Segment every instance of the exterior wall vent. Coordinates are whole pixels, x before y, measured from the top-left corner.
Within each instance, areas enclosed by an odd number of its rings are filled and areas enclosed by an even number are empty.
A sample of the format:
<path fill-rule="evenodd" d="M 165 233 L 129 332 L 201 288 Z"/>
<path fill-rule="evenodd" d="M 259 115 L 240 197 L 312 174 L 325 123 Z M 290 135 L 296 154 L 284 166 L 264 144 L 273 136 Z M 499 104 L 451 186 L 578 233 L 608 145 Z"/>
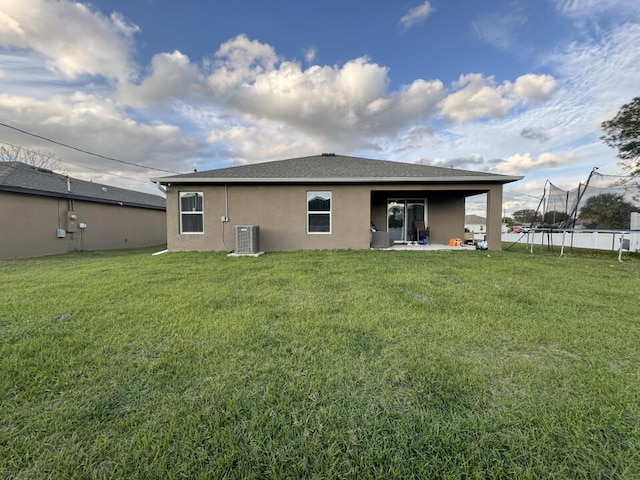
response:
<path fill-rule="evenodd" d="M 235 254 L 260 254 L 259 239 L 259 226 L 255 225 L 234 225 L 235 247 Z"/>

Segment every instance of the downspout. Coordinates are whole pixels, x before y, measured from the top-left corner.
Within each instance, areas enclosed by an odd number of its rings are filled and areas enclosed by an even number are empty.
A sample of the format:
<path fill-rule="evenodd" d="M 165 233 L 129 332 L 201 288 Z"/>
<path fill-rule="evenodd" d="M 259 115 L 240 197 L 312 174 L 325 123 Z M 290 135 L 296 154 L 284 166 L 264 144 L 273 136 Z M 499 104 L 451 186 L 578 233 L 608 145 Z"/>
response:
<path fill-rule="evenodd" d="M 221 237 L 223 246 L 226 250 L 228 247 L 226 246 L 224 234 L 225 236 L 225 223 L 228 222 L 228 218 L 229 213 L 228 206 L 228 191 L 227 184 L 224 185 L 225 207 L 225 214 L 224 218 L 222 222 L 221 231 Z"/>
<path fill-rule="evenodd" d="M 228 211 L 228 195 L 227 184 L 225 184 L 225 217 L 227 220 L 228 222 L 228 216 L 229 212 Z"/>
<path fill-rule="evenodd" d="M 166 195 L 167 192 L 165 188 L 158 182 L 154 184 L 156 185 L 156 187 L 163 193 Z"/>

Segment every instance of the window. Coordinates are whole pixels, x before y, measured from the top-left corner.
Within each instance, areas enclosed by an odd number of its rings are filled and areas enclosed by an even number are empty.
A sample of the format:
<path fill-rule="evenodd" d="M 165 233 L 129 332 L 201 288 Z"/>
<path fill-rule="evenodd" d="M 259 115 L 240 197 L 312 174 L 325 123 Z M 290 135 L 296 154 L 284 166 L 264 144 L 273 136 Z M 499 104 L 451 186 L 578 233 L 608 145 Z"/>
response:
<path fill-rule="evenodd" d="M 180 192 L 180 233 L 192 234 L 195 233 L 203 233 L 203 219 L 204 215 L 203 208 L 203 194 L 200 192 Z"/>
<path fill-rule="evenodd" d="M 312 234 L 331 234 L 331 192 L 325 192 L 309 191 L 307 194 L 307 233 Z"/>

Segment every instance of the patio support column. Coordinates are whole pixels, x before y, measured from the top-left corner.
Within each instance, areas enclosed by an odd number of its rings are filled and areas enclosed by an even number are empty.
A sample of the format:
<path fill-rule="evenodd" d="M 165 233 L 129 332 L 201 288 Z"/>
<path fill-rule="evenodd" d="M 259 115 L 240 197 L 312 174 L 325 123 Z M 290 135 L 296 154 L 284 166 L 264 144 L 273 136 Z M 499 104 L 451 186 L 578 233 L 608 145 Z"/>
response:
<path fill-rule="evenodd" d="M 490 187 L 489 191 L 487 193 L 487 210 L 486 214 L 487 222 L 487 228 L 486 233 L 489 250 L 501 250 L 501 237 L 502 215 L 502 203 L 503 185 L 495 185 Z"/>

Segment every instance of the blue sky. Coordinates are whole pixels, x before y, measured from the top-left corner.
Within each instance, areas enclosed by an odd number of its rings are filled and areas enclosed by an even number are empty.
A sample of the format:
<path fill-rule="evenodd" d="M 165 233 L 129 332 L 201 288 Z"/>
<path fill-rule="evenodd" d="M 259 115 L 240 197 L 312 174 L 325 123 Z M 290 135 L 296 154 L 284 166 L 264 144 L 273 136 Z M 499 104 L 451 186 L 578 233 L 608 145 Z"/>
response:
<path fill-rule="evenodd" d="M 640 3 L 636 0 L 478 0 L 324 1 L 117 0 L 85 2 L 32 0 L 1 0 L 0 5 L 0 118 L 8 125 L 95 153 L 150 167 L 144 169 L 85 154 L 0 126 L 0 142 L 54 152 L 72 176 L 154 193 L 148 178 L 164 175 L 163 171 L 186 172 L 328 152 L 526 176 L 505 190 L 505 212 L 535 207 L 547 179 L 557 185 L 574 188 L 597 165 L 602 173 L 619 173 L 615 152 L 600 141 L 600 124 L 640 93 Z"/>

